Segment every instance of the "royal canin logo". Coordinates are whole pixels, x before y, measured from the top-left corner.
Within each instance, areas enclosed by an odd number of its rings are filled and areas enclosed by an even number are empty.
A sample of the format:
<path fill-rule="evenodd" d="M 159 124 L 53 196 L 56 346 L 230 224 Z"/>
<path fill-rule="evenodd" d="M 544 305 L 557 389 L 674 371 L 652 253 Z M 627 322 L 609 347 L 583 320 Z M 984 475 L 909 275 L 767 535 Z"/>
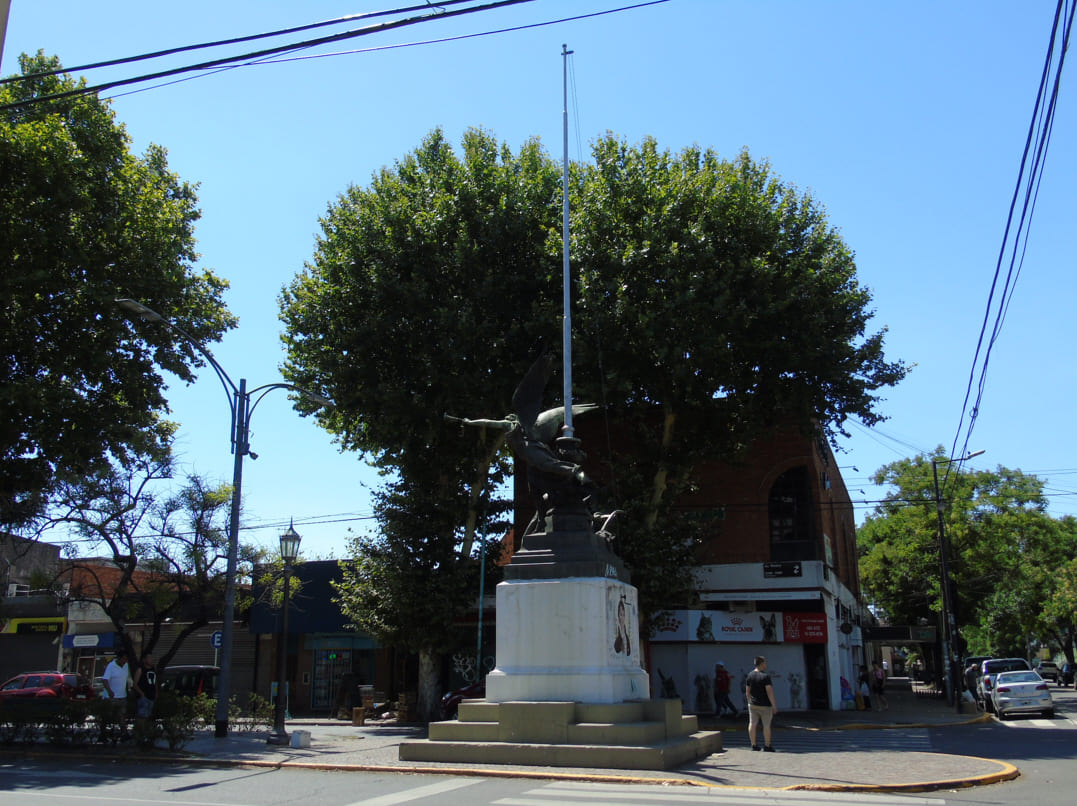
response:
<path fill-rule="evenodd" d="M 740 617 L 734 617 L 730 619 L 730 623 L 736 626 L 740 626 L 743 622 L 743 619 Z"/>

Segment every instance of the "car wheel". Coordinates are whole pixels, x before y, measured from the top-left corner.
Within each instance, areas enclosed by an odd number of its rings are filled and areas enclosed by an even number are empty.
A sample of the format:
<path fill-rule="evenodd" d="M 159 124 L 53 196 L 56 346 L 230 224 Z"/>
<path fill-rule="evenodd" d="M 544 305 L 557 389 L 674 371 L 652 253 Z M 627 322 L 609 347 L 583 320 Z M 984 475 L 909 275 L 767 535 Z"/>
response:
<path fill-rule="evenodd" d="M 1054 708 L 1048 709 L 1043 712 L 1043 717 L 1049 719 L 1054 717 Z"/>

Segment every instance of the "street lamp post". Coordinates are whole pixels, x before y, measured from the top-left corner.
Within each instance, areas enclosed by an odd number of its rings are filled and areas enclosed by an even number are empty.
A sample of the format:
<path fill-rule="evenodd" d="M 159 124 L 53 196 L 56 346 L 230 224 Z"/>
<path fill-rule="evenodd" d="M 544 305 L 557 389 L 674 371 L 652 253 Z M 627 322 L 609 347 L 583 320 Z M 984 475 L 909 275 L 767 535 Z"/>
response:
<path fill-rule="evenodd" d="M 942 590 L 943 633 L 942 644 L 944 668 L 944 679 L 947 701 L 955 706 L 955 710 L 960 711 L 960 686 L 956 684 L 956 665 L 952 656 L 957 635 L 956 615 L 951 593 L 948 551 L 945 535 L 944 512 L 937 472 L 938 465 L 962 462 L 983 454 L 985 450 L 978 450 L 959 458 L 947 459 L 932 457 L 932 465 L 939 540 L 940 568 L 940 583 Z"/>
<path fill-rule="evenodd" d="M 155 311 L 132 299 L 117 299 L 116 304 L 125 311 L 143 320 L 162 324 L 178 333 L 204 357 L 215 371 L 223 386 L 228 399 L 231 415 L 230 443 L 234 458 L 228 553 L 227 557 L 218 694 L 215 716 L 215 736 L 220 739 L 228 736 L 228 715 L 231 696 L 231 679 L 233 648 L 233 634 L 238 556 L 243 459 L 248 454 L 256 458 L 249 450 L 249 436 L 250 420 L 254 409 L 266 394 L 276 389 L 288 389 L 324 406 L 333 405 L 326 399 L 289 383 L 271 383 L 247 391 L 245 378 L 241 378 L 238 387 L 231 379 L 206 347 L 182 328 Z"/>
<path fill-rule="evenodd" d="M 288 635 L 288 625 L 290 590 L 290 577 L 293 570 L 292 566 L 298 555 L 300 536 L 294 529 L 294 525 L 290 524 L 288 531 L 280 536 L 280 553 L 283 564 L 283 581 L 284 585 L 283 596 L 281 633 L 278 645 L 277 668 L 277 691 L 274 712 L 274 729 L 267 739 L 267 744 L 276 745 L 287 745 L 289 741 L 285 723 L 286 713 L 286 655 Z"/>

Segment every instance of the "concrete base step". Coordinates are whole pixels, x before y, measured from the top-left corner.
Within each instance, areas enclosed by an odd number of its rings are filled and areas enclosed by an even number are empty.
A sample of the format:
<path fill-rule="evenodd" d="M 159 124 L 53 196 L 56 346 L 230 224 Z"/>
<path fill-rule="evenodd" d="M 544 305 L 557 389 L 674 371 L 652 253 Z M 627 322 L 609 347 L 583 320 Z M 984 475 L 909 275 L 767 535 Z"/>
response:
<path fill-rule="evenodd" d="M 593 745 L 418 740 L 401 742 L 399 756 L 401 760 L 449 763 L 487 764 L 635 770 L 665 770 L 698 760 L 722 750 L 721 733 L 702 732 L 694 735 L 643 746 Z"/>
<path fill-rule="evenodd" d="M 429 739 L 403 742 L 400 747 L 400 760 L 627 769 L 666 769 L 722 751 L 721 733 L 699 731 L 697 717 L 682 715 L 680 700 L 652 700 L 609 704 L 595 704 L 564 702 L 502 702 L 466 701 L 460 704 L 458 720 L 430 723 Z"/>

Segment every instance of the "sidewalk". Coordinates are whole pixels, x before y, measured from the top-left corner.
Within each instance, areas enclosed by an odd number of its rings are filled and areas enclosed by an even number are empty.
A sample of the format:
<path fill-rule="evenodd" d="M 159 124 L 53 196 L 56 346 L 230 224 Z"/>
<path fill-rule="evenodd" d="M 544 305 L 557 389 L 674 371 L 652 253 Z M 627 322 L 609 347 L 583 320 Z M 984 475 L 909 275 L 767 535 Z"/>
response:
<path fill-rule="evenodd" d="M 888 711 L 796 712 L 776 715 L 774 743 L 779 753 L 752 753 L 748 748 L 734 747 L 690 765 L 667 771 L 641 771 L 513 766 L 400 761 L 398 754 L 401 740 L 426 737 L 426 727 L 379 721 L 356 727 L 342 721 L 298 719 L 288 721 L 288 731 L 305 730 L 311 733 L 311 747 L 300 749 L 265 745 L 265 733 L 237 734 L 218 740 L 208 730 L 188 744 L 180 760 L 198 764 L 282 766 L 337 770 L 415 772 L 441 774 L 524 777 L 659 783 L 687 785 L 830 790 L 921 791 L 991 783 L 1016 777 L 1019 771 L 1004 762 L 956 755 L 871 748 L 868 740 L 863 751 L 782 751 L 782 734 L 861 729 L 897 730 L 968 723 L 985 718 L 975 714 L 958 714 L 939 697 L 913 692 L 906 681 L 894 680 L 888 695 L 890 707 Z M 701 730 L 745 731 L 745 720 L 706 720 L 701 720 Z"/>

